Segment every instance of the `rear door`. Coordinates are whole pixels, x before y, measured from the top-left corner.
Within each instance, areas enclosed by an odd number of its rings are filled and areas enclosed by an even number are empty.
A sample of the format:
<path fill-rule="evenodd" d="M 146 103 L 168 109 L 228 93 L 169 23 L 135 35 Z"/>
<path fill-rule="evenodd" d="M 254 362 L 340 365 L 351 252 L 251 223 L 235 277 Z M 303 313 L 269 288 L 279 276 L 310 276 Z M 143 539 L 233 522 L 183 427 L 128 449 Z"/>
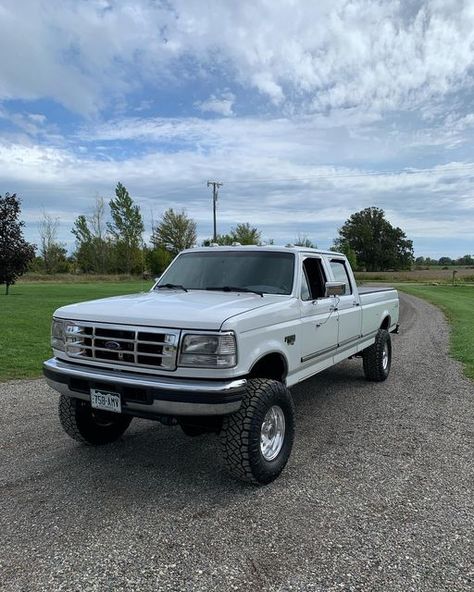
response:
<path fill-rule="evenodd" d="M 329 258 L 329 264 L 335 281 L 345 282 L 345 294 L 338 297 L 337 307 L 339 315 L 338 344 L 339 351 L 355 343 L 361 336 L 362 314 L 359 297 L 345 260 L 337 257 Z"/>

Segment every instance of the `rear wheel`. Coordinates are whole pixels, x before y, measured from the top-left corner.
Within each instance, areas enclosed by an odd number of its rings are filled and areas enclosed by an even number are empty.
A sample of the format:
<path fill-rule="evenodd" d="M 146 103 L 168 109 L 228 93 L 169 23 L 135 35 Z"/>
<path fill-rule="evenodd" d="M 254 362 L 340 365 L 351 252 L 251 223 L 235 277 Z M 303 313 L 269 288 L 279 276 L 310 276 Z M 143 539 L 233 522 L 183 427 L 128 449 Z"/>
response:
<path fill-rule="evenodd" d="M 93 409 L 89 402 L 79 399 L 61 395 L 59 402 L 59 416 L 61 424 L 65 432 L 72 438 L 82 443 L 93 445 L 101 445 L 111 443 L 117 440 L 123 434 L 130 424 L 132 417 L 121 414 Z"/>
<path fill-rule="evenodd" d="M 267 379 L 254 379 L 249 381 L 240 409 L 236 413 L 225 417 L 220 435 L 221 446 L 225 463 L 230 473 L 239 479 L 257 484 L 267 484 L 277 478 L 285 466 L 291 453 L 294 437 L 294 404 L 289 390 L 280 382 Z"/>
<path fill-rule="evenodd" d="M 363 352 L 363 366 L 365 375 L 368 380 L 378 382 L 386 380 L 390 372 L 392 352 L 391 340 L 389 332 L 383 329 L 379 329 L 376 336 L 374 344 L 367 348 Z"/>

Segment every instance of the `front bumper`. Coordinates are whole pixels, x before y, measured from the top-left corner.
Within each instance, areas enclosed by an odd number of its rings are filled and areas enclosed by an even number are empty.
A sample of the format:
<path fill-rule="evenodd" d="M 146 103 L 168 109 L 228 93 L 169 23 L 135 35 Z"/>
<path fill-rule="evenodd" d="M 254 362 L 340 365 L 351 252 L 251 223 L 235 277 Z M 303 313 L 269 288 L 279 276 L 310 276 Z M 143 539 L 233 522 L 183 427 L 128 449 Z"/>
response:
<path fill-rule="evenodd" d="M 159 415 L 186 416 L 226 415 L 239 409 L 246 385 L 247 379 L 215 380 L 197 380 L 150 376 L 131 372 L 102 369 L 75 363 L 69 363 L 57 358 L 53 358 L 43 363 L 43 372 L 49 385 L 58 392 L 66 396 L 90 400 L 90 388 L 107 389 L 121 394 L 122 412 L 126 414 L 152 418 Z"/>

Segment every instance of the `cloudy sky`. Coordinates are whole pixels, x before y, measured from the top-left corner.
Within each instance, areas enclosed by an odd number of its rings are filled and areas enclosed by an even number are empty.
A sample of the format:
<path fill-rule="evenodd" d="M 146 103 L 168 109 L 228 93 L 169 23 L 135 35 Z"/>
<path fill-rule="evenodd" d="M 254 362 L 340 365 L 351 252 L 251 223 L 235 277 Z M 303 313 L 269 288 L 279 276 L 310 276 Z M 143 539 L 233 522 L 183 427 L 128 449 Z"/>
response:
<path fill-rule="evenodd" d="M 223 181 L 218 204 L 218 231 L 225 232 L 239 222 L 250 221 L 277 244 L 291 242 L 302 233 L 324 248 L 329 246 L 349 214 L 369 206 L 383 207 L 390 222 L 401 227 L 414 242 L 416 254 L 437 257 L 474 253 L 474 0 L 317 0 L 223 0 L 209 3 L 202 0 L 0 0 L 0 194 L 17 192 L 22 198 L 27 238 L 38 242 L 38 222 L 44 212 L 60 219 L 60 239 L 73 247 L 70 229 L 77 214 L 91 212 L 96 196 L 110 198 L 119 179 L 140 205 L 148 225 L 168 207 L 183 208 L 197 221 L 200 239 L 212 235 L 212 208 L 207 179 Z"/>

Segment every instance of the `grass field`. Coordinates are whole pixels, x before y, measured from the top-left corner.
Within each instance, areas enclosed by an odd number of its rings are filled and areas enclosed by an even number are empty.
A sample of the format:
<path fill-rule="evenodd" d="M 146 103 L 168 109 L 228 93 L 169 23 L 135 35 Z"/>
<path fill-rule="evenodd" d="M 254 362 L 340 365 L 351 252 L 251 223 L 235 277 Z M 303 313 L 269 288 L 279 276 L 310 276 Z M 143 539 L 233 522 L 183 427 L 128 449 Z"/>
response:
<path fill-rule="evenodd" d="M 399 289 L 410 294 L 423 298 L 440 307 L 446 315 L 452 326 L 451 341 L 451 355 L 463 363 L 465 373 L 469 378 L 474 379 L 474 286 L 447 286 L 398 285 Z"/>
<path fill-rule="evenodd" d="M 42 375 L 41 366 L 43 361 L 51 356 L 50 341 L 50 327 L 52 314 L 55 309 L 66 304 L 99 298 L 148 290 L 153 282 L 141 281 L 119 282 L 93 283 L 20 283 L 11 287 L 9 296 L 5 296 L 0 292 L 0 380 L 37 377 Z"/>

